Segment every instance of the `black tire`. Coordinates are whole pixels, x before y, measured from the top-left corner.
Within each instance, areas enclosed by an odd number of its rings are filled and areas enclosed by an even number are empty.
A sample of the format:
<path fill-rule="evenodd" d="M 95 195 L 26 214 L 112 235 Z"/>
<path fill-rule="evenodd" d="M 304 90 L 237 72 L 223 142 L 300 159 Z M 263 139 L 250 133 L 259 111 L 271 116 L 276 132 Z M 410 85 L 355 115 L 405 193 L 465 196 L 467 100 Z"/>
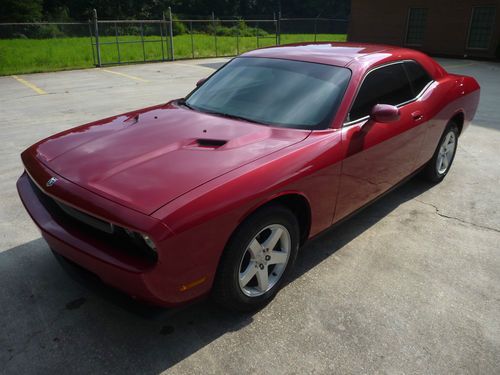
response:
<path fill-rule="evenodd" d="M 214 300 L 223 307 L 235 311 L 249 312 L 257 310 L 263 307 L 273 299 L 288 276 L 295 262 L 298 253 L 300 233 L 297 219 L 291 211 L 281 205 L 271 205 L 258 210 L 241 224 L 233 234 L 222 255 L 217 272 L 212 293 Z M 264 230 L 271 225 L 283 226 L 289 232 L 290 246 L 288 260 L 282 269 L 281 276 L 268 291 L 258 296 L 249 296 L 245 294 L 240 286 L 239 277 L 244 258 L 248 253 L 249 243 Z M 273 273 L 273 266 L 269 265 L 269 273 Z M 258 279 L 252 279 L 255 283 Z M 268 267 L 266 262 L 266 273 Z"/>
<path fill-rule="evenodd" d="M 438 183 L 442 181 L 445 177 L 451 168 L 456 152 L 458 141 L 459 132 L 457 124 L 453 122 L 450 122 L 445 129 L 440 139 L 434 154 L 430 161 L 427 163 L 422 172 L 422 177 L 428 181 L 434 183 Z M 455 142 L 452 155 L 448 165 L 444 171 L 440 171 L 437 165 L 441 147 L 447 138 L 450 133 L 452 133 L 455 140 Z"/>

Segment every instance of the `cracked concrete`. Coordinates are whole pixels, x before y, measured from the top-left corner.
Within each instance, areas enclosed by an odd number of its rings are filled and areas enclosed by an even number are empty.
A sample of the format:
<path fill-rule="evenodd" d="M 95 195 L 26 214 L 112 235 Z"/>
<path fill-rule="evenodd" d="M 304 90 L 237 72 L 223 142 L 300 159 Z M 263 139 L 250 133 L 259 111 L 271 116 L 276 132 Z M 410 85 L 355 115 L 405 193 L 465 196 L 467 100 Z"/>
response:
<path fill-rule="evenodd" d="M 447 215 L 440 212 L 440 208 L 433 204 L 417 199 L 413 199 L 416 201 L 434 208 L 436 214 L 443 218 L 455 220 L 459 222 L 479 228 L 487 230 L 491 230 L 500 233 L 500 229 L 493 228 L 486 226 L 485 226 L 456 217 Z"/>
<path fill-rule="evenodd" d="M 57 371 L 73 373 L 154 374 L 163 372 L 175 374 L 267 373 L 271 374 L 306 373 L 344 374 L 357 373 L 445 373 L 500 374 L 500 223 L 499 164 L 500 108 L 500 65 L 483 61 L 465 67 L 463 61 L 441 60 L 444 66 L 458 66 L 451 71 L 475 76 L 482 86 L 481 104 L 474 123 L 459 140 L 459 149 L 451 171 L 442 184 L 432 186 L 415 179 L 389 194 L 357 216 L 311 241 L 302 249 L 291 281 L 268 307 L 253 315 L 229 314 L 206 302 L 177 311 L 161 312 L 144 309 L 99 284 L 85 287 L 69 278 L 56 262 L 20 203 L 13 184 L 21 171 L 19 153 L 35 141 L 55 132 L 92 120 L 165 101 L 189 92 L 197 80 L 210 73 L 210 64 L 224 59 L 127 66 L 111 68 L 150 81 L 138 82 L 94 69 L 23 76 L 52 95 L 31 95 L 28 89 L 9 77 L 0 77 L 0 109 L 2 137 L 0 182 L 0 374 L 51 374 Z"/>

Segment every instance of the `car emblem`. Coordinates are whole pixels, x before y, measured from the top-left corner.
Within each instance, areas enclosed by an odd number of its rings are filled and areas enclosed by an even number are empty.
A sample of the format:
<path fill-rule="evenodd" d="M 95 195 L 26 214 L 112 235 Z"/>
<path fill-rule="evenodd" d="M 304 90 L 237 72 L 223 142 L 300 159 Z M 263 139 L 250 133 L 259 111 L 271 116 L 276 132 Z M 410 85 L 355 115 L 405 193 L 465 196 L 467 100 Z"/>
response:
<path fill-rule="evenodd" d="M 47 181 L 46 186 L 49 187 L 53 186 L 57 181 L 57 178 L 56 177 L 52 177 Z"/>

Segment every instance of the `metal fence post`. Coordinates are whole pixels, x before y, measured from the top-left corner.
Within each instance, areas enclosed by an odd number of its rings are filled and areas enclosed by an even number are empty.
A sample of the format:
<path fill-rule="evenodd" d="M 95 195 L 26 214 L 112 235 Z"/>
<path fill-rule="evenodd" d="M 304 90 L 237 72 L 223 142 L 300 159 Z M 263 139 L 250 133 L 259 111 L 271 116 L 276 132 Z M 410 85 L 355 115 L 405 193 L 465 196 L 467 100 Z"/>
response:
<path fill-rule="evenodd" d="M 212 19 L 214 34 L 214 38 L 215 52 L 215 56 L 218 57 L 217 39 L 217 33 L 215 19 L 214 12 L 212 12 Z"/>
<path fill-rule="evenodd" d="M 167 27 L 167 23 L 166 19 L 165 12 L 162 12 L 162 19 L 160 28 L 163 28 L 164 26 L 165 34 L 165 45 L 167 53 L 167 59 L 170 60 L 170 42 L 168 35 L 169 34 L 169 30 Z"/>
<path fill-rule="evenodd" d="M 97 66 L 101 68 L 101 56 L 99 40 L 98 23 L 97 13 L 96 9 L 93 9 L 93 13 L 94 31 L 96 50 L 97 60 Z"/>
<path fill-rule="evenodd" d="M 276 13 L 273 13 L 274 27 L 274 45 L 277 46 L 278 44 L 278 21 L 276 19 Z"/>
<path fill-rule="evenodd" d="M 92 27 L 93 21 L 89 19 L 88 21 L 89 33 L 90 37 L 91 47 L 92 52 L 93 60 L 94 65 L 96 65 L 96 59 L 95 55 L 94 46 L 93 36 Z"/>
<path fill-rule="evenodd" d="M 162 12 L 162 18 L 159 22 L 160 39 L 162 55 L 162 61 L 165 61 L 164 45 L 163 38 L 163 24 L 165 23 L 165 19 L 164 12 Z M 168 51 L 167 52 L 168 54 Z"/>
<path fill-rule="evenodd" d="M 190 24 L 190 30 L 191 44 L 192 56 L 193 60 L 195 58 L 194 45 L 193 28 L 193 24 L 191 19 Z"/>
<path fill-rule="evenodd" d="M 170 41 L 171 55 L 171 59 L 173 62 L 175 58 L 174 53 L 174 49 L 173 30 L 173 19 L 171 7 L 168 7 L 169 15 L 169 27 Z"/>
<path fill-rule="evenodd" d="M 318 41 L 317 40 L 317 25 L 318 17 L 316 17 L 314 21 L 314 42 Z"/>
<path fill-rule="evenodd" d="M 277 24 L 277 44 L 278 46 L 281 45 L 281 9 L 278 13 Z"/>
<path fill-rule="evenodd" d="M 143 57 L 144 63 L 146 60 L 146 53 L 145 49 L 144 34 L 143 24 L 141 21 L 140 25 L 141 41 L 142 45 Z"/>
<path fill-rule="evenodd" d="M 260 23 L 256 22 L 255 32 L 256 36 L 256 44 L 257 48 L 260 48 L 259 43 L 259 27 L 258 29 L 259 24 Z"/>
<path fill-rule="evenodd" d="M 121 61 L 120 48 L 119 44 L 118 33 L 118 29 L 116 21 L 114 24 L 115 28 L 115 37 L 117 50 L 118 56 L 118 62 L 120 65 Z"/>
<path fill-rule="evenodd" d="M 236 47 L 237 55 L 239 55 L 239 42 L 240 34 L 241 20 L 238 20 L 237 22 L 236 39 Z"/>

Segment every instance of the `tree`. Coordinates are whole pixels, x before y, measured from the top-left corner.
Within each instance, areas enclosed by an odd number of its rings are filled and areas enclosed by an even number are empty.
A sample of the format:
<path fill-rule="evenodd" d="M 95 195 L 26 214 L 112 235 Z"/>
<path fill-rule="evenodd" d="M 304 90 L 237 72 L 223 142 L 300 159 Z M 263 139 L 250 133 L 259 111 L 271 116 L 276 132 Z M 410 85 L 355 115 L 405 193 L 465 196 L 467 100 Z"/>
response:
<path fill-rule="evenodd" d="M 42 18 L 42 12 L 43 8 L 42 4 L 42 0 L 2 0 L 0 8 L 0 22 L 29 22 L 40 21 Z"/>
<path fill-rule="evenodd" d="M 280 10 L 283 17 L 330 17 L 345 18 L 349 15 L 350 0 L 0 0 L 0 22 L 28 22 L 44 20 L 62 21 L 75 20 L 81 21 L 89 19 L 92 15 L 92 9 L 96 8 L 100 19 L 160 19 L 169 6 L 181 19 L 186 17 L 207 18 L 214 12 L 217 17 L 270 18 Z"/>

